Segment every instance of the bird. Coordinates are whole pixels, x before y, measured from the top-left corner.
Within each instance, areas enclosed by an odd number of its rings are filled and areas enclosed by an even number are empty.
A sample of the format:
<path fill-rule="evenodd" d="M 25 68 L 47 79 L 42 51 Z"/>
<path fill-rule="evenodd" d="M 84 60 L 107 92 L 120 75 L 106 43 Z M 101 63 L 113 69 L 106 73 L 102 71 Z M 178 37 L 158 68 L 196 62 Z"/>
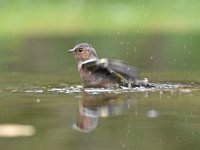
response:
<path fill-rule="evenodd" d="M 70 53 L 74 56 L 78 63 L 78 70 L 80 74 L 80 77 L 83 83 L 83 87 L 86 88 L 100 88 L 121 87 L 135 87 L 143 85 L 148 85 L 146 81 L 142 82 L 142 81 L 137 80 L 138 75 L 137 73 L 137 69 L 134 67 L 129 65 L 124 61 L 116 59 L 103 58 L 99 59 L 97 55 L 96 51 L 92 46 L 91 44 L 85 43 L 82 43 L 78 44 L 73 48 L 67 51 Z"/>

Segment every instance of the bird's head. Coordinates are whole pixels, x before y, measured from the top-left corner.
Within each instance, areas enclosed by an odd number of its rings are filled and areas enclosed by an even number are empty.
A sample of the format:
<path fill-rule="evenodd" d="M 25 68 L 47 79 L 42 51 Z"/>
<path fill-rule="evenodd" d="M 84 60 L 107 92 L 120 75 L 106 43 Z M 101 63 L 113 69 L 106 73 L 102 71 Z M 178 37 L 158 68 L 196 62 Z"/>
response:
<path fill-rule="evenodd" d="M 90 44 L 86 43 L 80 43 L 82 44 L 77 44 L 73 49 L 69 50 L 68 51 L 68 52 L 73 54 L 77 61 L 81 62 L 84 61 L 91 59 L 96 59 L 97 57 L 96 51 L 94 49 Z"/>

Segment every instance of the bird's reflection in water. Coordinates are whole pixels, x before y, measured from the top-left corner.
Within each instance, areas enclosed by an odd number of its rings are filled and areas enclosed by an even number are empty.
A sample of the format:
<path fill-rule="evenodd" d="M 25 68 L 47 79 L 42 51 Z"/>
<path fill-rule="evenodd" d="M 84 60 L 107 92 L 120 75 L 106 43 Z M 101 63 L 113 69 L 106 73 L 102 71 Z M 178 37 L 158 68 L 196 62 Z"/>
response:
<path fill-rule="evenodd" d="M 133 97 L 132 97 L 127 94 L 128 95 L 122 94 L 98 94 L 94 95 L 94 94 L 83 93 L 82 97 L 79 102 L 79 113 L 76 121 L 73 125 L 73 129 L 74 129 L 81 132 L 89 132 L 93 130 L 97 127 L 99 117 L 105 117 L 122 115 L 126 113 L 128 109 L 131 104 Z"/>

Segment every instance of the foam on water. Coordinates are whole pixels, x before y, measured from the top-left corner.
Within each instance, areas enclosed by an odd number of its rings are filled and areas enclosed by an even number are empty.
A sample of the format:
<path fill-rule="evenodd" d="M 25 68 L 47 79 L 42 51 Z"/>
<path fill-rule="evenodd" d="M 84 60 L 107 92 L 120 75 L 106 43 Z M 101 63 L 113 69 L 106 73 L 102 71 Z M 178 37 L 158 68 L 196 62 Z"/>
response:
<path fill-rule="evenodd" d="M 80 85 L 71 85 L 63 84 L 59 84 L 57 85 L 49 86 L 51 85 L 45 86 L 40 86 L 24 85 L 24 87 L 3 89 L 0 90 L 0 94 L 5 93 L 58 93 L 69 94 L 85 92 L 91 94 L 110 93 L 118 93 L 133 92 L 137 92 L 156 91 L 163 91 L 170 90 L 177 91 L 177 90 L 181 93 L 189 93 L 195 89 L 197 89 L 196 88 L 190 85 L 176 84 L 154 84 L 157 86 L 148 88 L 144 87 L 138 87 L 130 88 L 126 87 L 114 88 L 84 88 Z"/>

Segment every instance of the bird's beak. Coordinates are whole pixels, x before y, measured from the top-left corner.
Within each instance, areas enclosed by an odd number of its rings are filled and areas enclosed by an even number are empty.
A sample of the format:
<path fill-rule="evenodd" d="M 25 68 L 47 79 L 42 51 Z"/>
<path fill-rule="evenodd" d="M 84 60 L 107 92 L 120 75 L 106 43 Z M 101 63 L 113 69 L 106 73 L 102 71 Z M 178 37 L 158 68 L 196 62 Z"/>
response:
<path fill-rule="evenodd" d="M 68 53 L 72 53 L 76 50 L 74 48 L 69 50 L 68 49 Z"/>

